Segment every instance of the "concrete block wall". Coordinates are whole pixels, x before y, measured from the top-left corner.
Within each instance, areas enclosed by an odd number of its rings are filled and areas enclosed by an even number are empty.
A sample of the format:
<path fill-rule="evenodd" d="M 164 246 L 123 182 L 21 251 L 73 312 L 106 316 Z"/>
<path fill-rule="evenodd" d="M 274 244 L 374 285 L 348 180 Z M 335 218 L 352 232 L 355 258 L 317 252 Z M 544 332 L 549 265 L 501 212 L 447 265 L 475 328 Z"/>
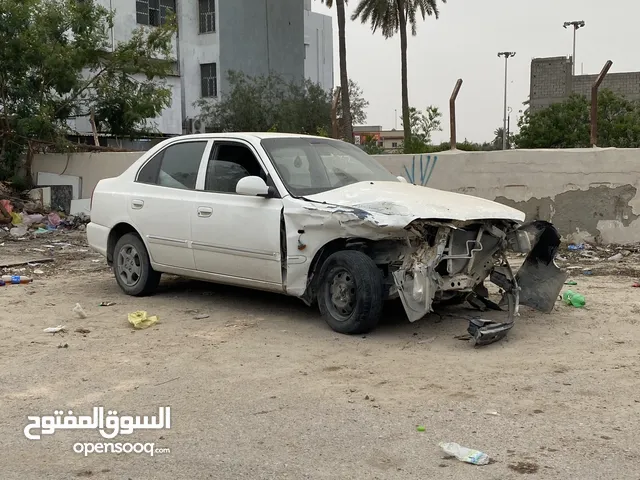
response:
<path fill-rule="evenodd" d="M 600 88 L 603 89 L 608 89 L 629 99 L 636 100 L 640 99 L 640 72 L 629 72 L 625 73 L 611 73 L 606 76 Z M 581 94 L 590 97 L 591 93 L 591 88 L 598 75 L 582 75 L 573 77 L 572 86 L 573 93 Z"/>
<path fill-rule="evenodd" d="M 554 57 L 550 58 L 545 58 L 533 59 L 531 63 L 530 98 L 530 105 L 532 112 L 546 107 L 555 102 L 560 102 L 566 98 L 571 91 L 571 59 L 566 57 Z"/>
<path fill-rule="evenodd" d="M 422 156 L 423 176 L 420 172 L 420 155 L 384 155 L 375 157 L 393 174 L 408 177 L 428 179 L 426 186 L 485 198 L 515 207 L 526 213 L 529 220 L 538 219 L 552 221 L 568 240 L 607 243 L 640 243 L 640 149 L 573 149 L 569 150 L 514 150 L 487 152 L 470 152 L 454 151 Z M 33 165 L 34 179 L 39 171 L 75 176 L 82 178 L 82 198 L 90 198 L 93 189 L 100 179 L 119 175 L 141 156 L 143 152 L 125 153 L 97 153 L 36 155 Z M 425 190 L 425 202 L 428 202 L 428 190 Z"/>
<path fill-rule="evenodd" d="M 573 93 L 584 95 L 590 98 L 591 88 L 598 75 L 580 75 L 572 76 L 572 61 L 571 57 L 534 58 L 531 63 L 530 104 L 532 112 L 542 109 L 554 103 L 562 102 Z M 605 88 L 632 100 L 640 100 L 640 72 L 624 72 L 620 73 L 610 73 L 606 76 L 601 88 Z"/>

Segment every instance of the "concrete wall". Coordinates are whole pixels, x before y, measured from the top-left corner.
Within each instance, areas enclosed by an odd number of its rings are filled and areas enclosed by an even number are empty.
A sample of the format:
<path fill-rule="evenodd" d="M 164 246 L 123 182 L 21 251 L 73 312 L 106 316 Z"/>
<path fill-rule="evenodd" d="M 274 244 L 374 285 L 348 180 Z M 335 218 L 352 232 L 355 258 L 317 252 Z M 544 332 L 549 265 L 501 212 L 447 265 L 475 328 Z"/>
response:
<path fill-rule="evenodd" d="M 570 150 L 513 150 L 489 152 L 444 152 L 433 155 L 423 155 L 423 176 L 420 172 L 420 155 L 390 155 L 377 157 L 385 167 L 395 174 L 414 178 L 419 184 L 421 177 L 429 178 L 426 186 L 482 197 L 515 207 L 525 212 L 528 219 L 541 219 L 553 222 L 565 237 L 575 241 L 586 240 L 605 243 L 625 243 L 640 242 L 640 193 L 640 149 L 574 149 Z M 428 156 L 430 161 L 427 169 Z"/>
<path fill-rule="evenodd" d="M 607 243 L 625 243 L 640 242 L 640 149 L 577 149 L 573 150 L 515 150 L 488 152 L 447 152 L 422 156 L 422 175 L 420 171 L 420 155 L 383 155 L 376 158 L 395 175 L 402 175 L 419 183 L 422 176 L 426 186 L 482 197 L 515 207 L 525 212 L 528 219 L 541 219 L 551 221 L 558 227 L 564 236 L 574 241 L 586 240 Z M 82 177 L 82 198 L 88 198 L 99 179 L 118 175 L 140 157 L 141 152 L 131 153 L 112 153 L 37 155 L 33 163 L 34 179 L 39 171 Z"/>
<path fill-rule="evenodd" d="M 537 58 L 532 60 L 531 67 L 530 100 L 531 111 L 534 112 L 555 103 L 561 102 L 568 98 L 573 92 L 590 97 L 591 88 L 598 74 L 572 76 L 572 57 L 553 57 L 551 58 Z M 629 99 L 640 100 L 640 72 L 626 72 L 622 73 L 608 73 L 600 89 L 608 89 Z"/>
<path fill-rule="evenodd" d="M 300 0 L 235 0 L 220 3 L 220 18 L 224 19 L 219 25 L 221 75 L 220 76 L 221 92 L 225 91 L 227 87 L 226 72 L 230 70 L 241 71 L 252 76 L 267 75 L 271 72 L 277 73 L 289 80 L 304 79 L 304 27 L 303 4 Z"/>

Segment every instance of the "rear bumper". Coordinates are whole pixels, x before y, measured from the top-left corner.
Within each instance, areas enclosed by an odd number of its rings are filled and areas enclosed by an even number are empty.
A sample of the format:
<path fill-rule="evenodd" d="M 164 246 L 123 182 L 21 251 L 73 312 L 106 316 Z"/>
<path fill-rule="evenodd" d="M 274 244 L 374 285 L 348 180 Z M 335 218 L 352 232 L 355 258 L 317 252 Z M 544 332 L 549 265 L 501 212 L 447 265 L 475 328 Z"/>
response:
<path fill-rule="evenodd" d="M 106 257 L 107 257 L 108 240 L 110 229 L 101 225 L 92 222 L 87 225 L 86 231 L 88 244 L 90 248 Z"/>

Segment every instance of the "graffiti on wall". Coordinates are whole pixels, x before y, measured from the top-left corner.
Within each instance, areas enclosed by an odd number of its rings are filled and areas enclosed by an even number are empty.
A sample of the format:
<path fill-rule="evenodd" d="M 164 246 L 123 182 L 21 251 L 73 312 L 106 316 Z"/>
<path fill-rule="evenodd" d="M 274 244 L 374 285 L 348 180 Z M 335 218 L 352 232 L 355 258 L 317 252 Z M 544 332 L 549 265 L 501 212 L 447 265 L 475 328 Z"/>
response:
<path fill-rule="evenodd" d="M 426 186 L 430 179 L 438 159 L 438 156 L 424 155 L 419 155 L 419 162 L 416 161 L 417 155 L 414 155 L 412 159 L 411 172 L 405 164 L 404 168 L 406 176 L 409 182 L 416 185 Z M 416 174 L 416 167 L 419 166 L 419 178 Z"/>

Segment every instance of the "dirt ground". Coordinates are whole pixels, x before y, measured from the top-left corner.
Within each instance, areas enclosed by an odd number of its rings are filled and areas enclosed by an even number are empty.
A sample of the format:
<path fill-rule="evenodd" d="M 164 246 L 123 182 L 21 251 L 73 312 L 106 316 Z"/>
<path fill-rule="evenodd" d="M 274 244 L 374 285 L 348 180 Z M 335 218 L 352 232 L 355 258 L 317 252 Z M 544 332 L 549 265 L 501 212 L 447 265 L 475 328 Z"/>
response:
<path fill-rule="evenodd" d="M 465 308 L 449 308 L 411 325 L 396 302 L 387 307 L 383 324 L 370 335 L 349 337 L 331 332 L 317 312 L 293 298 L 166 277 L 157 295 L 142 300 L 122 295 L 103 259 L 87 249 L 82 231 L 69 234 L 49 233 L 40 238 L 21 241 L 0 238 L 0 264 L 8 260 L 53 257 L 53 262 L 4 268 L 3 272 L 35 276 L 33 284 L 0 287 L 0 479 L 201 479 L 396 479 L 419 478 L 456 479 L 582 478 L 589 479 L 639 479 L 637 430 L 640 411 L 640 288 L 632 288 L 640 267 L 637 250 L 621 248 L 625 256 L 621 262 L 606 262 L 617 250 L 601 251 L 596 261 L 578 252 L 561 252 L 578 285 L 571 288 L 587 296 L 587 308 L 576 309 L 558 302 L 555 312 L 545 315 L 523 308 L 516 326 L 502 342 L 476 349 L 454 337 L 466 333 L 467 317 L 479 313 Z M 171 452 L 156 455 L 95 453 L 85 456 L 72 450 L 76 442 L 105 442 L 95 430 L 65 430 L 30 441 L 22 434 L 29 415 L 50 415 L 57 409 L 88 415 L 95 405 L 130 415 L 153 415 L 160 406 L 171 406 L 171 429 L 140 431 L 113 441 L 150 442 Z M 443 458 L 438 442 L 454 442 L 486 452 L 494 462 L 484 467 Z M 139 309 L 160 316 L 160 323 L 146 330 L 133 330 L 126 315 Z M 46 334 L 42 329 L 65 324 L 67 334 Z M 81 320 L 71 310 L 78 301 L 89 316 Z M 103 301 L 115 302 L 114 306 L 98 306 Z"/>

